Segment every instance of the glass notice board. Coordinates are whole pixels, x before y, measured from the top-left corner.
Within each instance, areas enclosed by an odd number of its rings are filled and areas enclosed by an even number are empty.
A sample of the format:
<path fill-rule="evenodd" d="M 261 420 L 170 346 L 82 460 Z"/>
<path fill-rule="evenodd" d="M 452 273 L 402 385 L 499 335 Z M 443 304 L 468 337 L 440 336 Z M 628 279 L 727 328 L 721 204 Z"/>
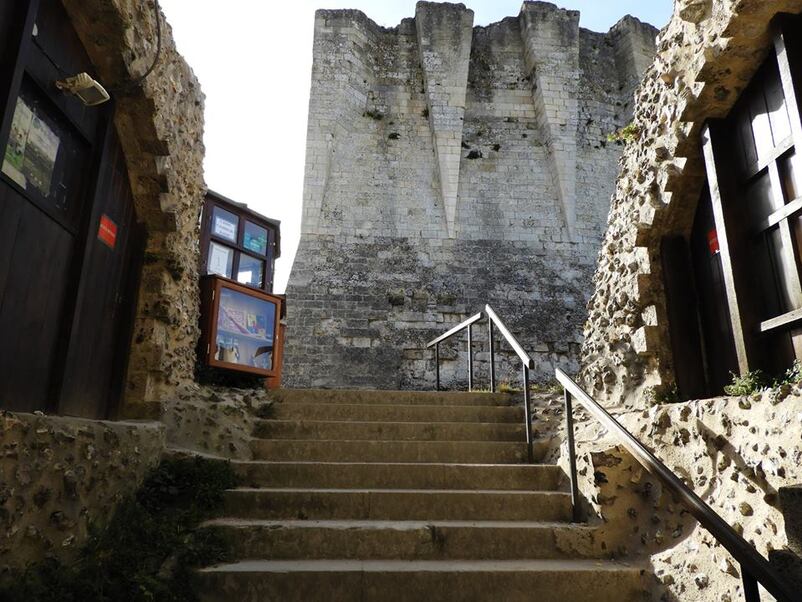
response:
<path fill-rule="evenodd" d="M 275 322 L 277 313 L 276 303 L 225 287 L 220 289 L 216 326 L 215 359 L 230 364 L 236 364 L 270 371 L 273 367 Z"/>

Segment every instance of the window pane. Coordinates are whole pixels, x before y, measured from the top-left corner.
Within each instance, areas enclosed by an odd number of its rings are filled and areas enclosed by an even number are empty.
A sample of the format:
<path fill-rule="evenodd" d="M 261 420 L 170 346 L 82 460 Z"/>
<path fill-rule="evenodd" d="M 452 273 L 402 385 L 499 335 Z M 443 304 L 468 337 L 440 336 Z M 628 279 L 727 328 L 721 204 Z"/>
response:
<path fill-rule="evenodd" d="M 264 261 L 243 253 L 240 258 L 237 278 L 238 282 L 254 287 L 261 288 L 263 284 L 264 274 Z"/>
<path fill-rule="evenodd" d="M 757 151 L 758 159 L 761 163 L 767 160 L 774 148 L 774 143 L 772 135 L 768 113 L 764 96 L 761 90 L 757 89 L 753 93 L 750 103 L 751 124 Z"/>
<path fill-rule="evenodd" d="M 800 300 L 793 287 L 794 275 L 797 269 L 794 250 L 791 245 L 786 245 L 784 241 L 779 227 L 775 227 L 767 232 L 778 296 L 780 304 L 779 313 L 791 311 L 800 307 Z"/>
<path fill-rule="evenodd" d="M 802 157 L 796 154 L 794 150 L 791 150 L 782 157 L 779 161 L 780 176 L 782 180 L 786 204 L 802 196 Z"/>
<path fill-rule="evenodd" d="M 274 303 L 222 287 L 219 305 L 215 358 L 224 362 L 266 369 L 272 369 L 273 342 L 274 336 L 276 307 Z"/>
<path fill-rule="evenodd" d="M 230 248 L 211 241 L 210 246 L 207 267 L 208 274 L 217 274 L 229 278 L 232 276 L 232 271 L 234 251 Z"/>
<path fill-rule="evenodd" d="M 769 115 L 775 147 L 780 145 L 784 140 L 791 136 L 791 128 L 779 73 L 777 66 L 773 64 L 767 75 L 765 89 L 765 97 Z"/>
<path fill-rule="evenodd" d="M 267 250 L 268 238 L 267 230 L 251 222 L 246 220 L 244 234 L 244 247 L 249 250 L 265 256 Z"/>
<path fill-rule="evenodd" d="M 746 194 L 746 198 L 750 217 L 753 223 L 757 223 L 764 220 L 775 211 L 781 207 L 776 206 L 769 174 L 767 169 L 760 173 L 748 186 Z"/>
<path fill-rule="evenodd" d="M 238 216 L 219 207 L 215 206 L 213 209 L 212 234 L 219 237 L 234 243 L 237 243 L 237 233 L 239 221 Z"/>

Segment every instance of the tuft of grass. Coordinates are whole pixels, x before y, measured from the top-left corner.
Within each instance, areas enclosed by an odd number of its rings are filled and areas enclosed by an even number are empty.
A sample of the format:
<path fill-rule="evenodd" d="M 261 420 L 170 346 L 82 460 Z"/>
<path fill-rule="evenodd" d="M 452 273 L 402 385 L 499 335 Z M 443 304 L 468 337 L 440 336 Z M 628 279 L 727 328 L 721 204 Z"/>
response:
<path fill-rule="evenodd" d="M 742 376 L 731 373 L 733 378 L 731 384 L 724 387 L 724 391 L 727 395 L 736 396 L 748 396 L 762 391 L 768 387 L 769 383 L 765 375 L 762 370 L 758 369 L 748 372 Z"/>
<path fill-rule="evenodd" d="M 368 110 L 363 113 L 363 116 L 368 117 L 374 120 L 379 121 L 383 120 L 384 116 L 381 112 L 374 110 Z"/>
<path fill-rule="evenodd" d="M 501 381 L 497 388 L 498 392 L 511 394 L 514 393 L 520 393 L 522 390 L 519 388 L 515 387 L 510 383 L 506 381 Z"/>
<path fill-rule="evenodd" d="M 608 135 L 607 138 L 607 142 L 627 143 L 639 141 L 641 132 L 640 128 L 633 123 L 630 123 L 624 127 Z"/>
<path fill-rule="evenodd" d="M 563 386 L 555 379 L 550 381 L 530 384 L 530 392 L 537 394 L 563 394 Z"/>
<path fill-rule="evenodd" d="M 671 386 L 666 388 L 654 387 L 650 387 L 646 389 L 644 394 L 646 404 L 649 406 L 677 403 L 681 401 L 678 388 L 676 384 L 672 384 Z"/>
<path fill-rule="evenodd" d="M 236 486 L 237 479 L 228 463 L 195 458 L 164 461 L 148 475 L 138 491 L 122 501 L 104 529 L 91 528 L 91 534 L 75 562 L 69 565 L 50 559 L 29 566 L 26 570 L 8 573 L 0 583 L 0 600 L 8 602 L 197 602 L 198 598 L 191 586 L 196 567 L 229 560 L 228 548 L 221 536 L 212 530 L 196 530 L 197 526 L 221 508 L 224 490 Z"/>

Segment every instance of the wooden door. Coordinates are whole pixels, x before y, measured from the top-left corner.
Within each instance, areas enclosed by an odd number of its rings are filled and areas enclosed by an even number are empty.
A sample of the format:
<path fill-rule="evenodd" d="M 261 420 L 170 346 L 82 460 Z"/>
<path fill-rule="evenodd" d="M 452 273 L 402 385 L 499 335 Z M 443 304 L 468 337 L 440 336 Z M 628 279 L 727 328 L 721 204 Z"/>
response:
<path fill-rule="evenodd" d="M 130 332 L 130 299 L 125 312 L 119 311 L 131 282 L 131 266 L 136 263 L 132 233 L 138 230 L 121 146 L 113 133 L 111 105 L 88 109 L 76 98 L 58 91 L 53 82 L 66 76 L 94 70 L 59 0 L 32 0 L 16 3 L 17 12 L 0 11 L 0 30 L 21 32 L 16 44 L 9 42 L 0 59 L 0 103 L 0 220 L 0 395 L 0 408 L 25 411 L 44 410 L 93 417 L 105 416 L 119 380 L 120 351 Z M 97 239 L 101 221 L 118 230 L 112 245 Z"/>
<path fill-rule="evenodd" d="M 105 149 L 92 213 L 68 346 L 66 350 L 63 381 L 60 385 L 59 413 L 95 417 L 107 417 L 112 415 L 121 391 L 130 341 L 139 271 L 144 241 L 143 230 L 137 223 L 124 156 L 115 131 L 111 127 Z"/>

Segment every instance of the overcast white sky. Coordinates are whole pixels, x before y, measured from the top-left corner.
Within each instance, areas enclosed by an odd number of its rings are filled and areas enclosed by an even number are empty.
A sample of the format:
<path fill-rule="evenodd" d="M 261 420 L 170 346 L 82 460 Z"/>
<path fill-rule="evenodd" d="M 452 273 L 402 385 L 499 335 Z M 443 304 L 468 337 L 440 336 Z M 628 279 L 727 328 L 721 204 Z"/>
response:
<path fill-rule="evenodd" d="M 302 199 L 306 128 L 311 69 L 314 13 L 317 8 L 358 8 L 381 25 L 391 27 L 415 13 L 415 0 L 277 0 L 161 0 L 161 5 L 172 27 L 178 48 L 195 71 L 206 95 L 205 143 L 206 147 L 205 176 L 209 188 L 282 222 L 282 255 L 276 264 L 275 293 L 284 292 L 299 236 Z M 596 31 L 606 31 L 625 14 L 631 14 L 660 28 L 667 22 L 672 10 L 673 0 L 561 0 L 557 5 L 582 11 L 581 26 Z M 464 3 L 475 12 L 475 25 L 485 25 L 519 13 L 521 0 L 470 0 Z"/>

